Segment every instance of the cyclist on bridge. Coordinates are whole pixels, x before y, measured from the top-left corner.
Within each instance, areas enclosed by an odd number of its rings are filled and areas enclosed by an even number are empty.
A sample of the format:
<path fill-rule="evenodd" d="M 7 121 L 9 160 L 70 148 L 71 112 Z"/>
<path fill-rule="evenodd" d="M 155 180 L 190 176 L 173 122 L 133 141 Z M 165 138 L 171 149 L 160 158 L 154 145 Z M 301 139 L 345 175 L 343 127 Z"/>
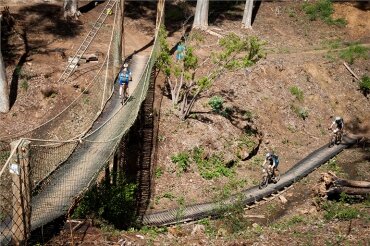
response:
<path fill-rule="evenodd" d="M 344 127 L 344 121 L 342 117 L 338 116 L 337 116 L 328 129 L 333 131 L 333 134 L 337 134 L 338 132 L 343 133 Z"/>
<path fill-rule="evenodd" d="M 264 173 L 266 171 L 271 172 L 272 176 L 274 177 L 276 173 L 275 172 L 279 164 L 279 157 L 273 153 L 272 152 L 268 152 L 266 155 L 266 157 L 264 163 L 262 164 Z"/>
<path fill-rule="evenodd" d="M 127 63 L 124 63 L 124 67 L 122 71 L 120 72 L 118 77 L 120 86 L 119 91 L 119 96 L 121 100 L 122 96 L 124 98 L 128 98 L 128 85 L 130 80 L 132 80 L 132 74 L 129 68 Z"/>

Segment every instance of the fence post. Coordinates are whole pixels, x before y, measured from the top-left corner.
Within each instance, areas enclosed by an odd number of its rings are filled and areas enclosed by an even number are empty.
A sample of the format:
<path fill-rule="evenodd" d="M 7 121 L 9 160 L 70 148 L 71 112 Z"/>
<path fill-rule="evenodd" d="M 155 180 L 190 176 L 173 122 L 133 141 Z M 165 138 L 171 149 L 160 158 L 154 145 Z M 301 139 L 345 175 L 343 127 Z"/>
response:
<path fill-rule="evenodd" d="M 12 157 L 12 161 L 10 165 L 10 170 L 12 181 L 13 207 L 12 228 L 11 228 L 13 244 L 18 245 L 25 245 L 30 234 L 31 228 L 31 220 L 30 222 L 31 214 L 31 191 L 30 180 L 29 153 L 30 141 L 26 140 L 18 140 L 22 142 L 18 145 L 19 141 L 15 141 L 11 143 L 11 149 L 17 148 L 16 152 Z"/>

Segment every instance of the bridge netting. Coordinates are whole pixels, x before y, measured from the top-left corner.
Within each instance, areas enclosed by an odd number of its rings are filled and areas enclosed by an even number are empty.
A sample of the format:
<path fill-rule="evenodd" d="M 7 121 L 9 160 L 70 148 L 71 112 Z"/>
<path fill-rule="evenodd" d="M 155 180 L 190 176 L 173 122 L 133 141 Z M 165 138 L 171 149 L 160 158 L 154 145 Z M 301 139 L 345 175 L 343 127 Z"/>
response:
<path fill-rule="evenodd" d="M 89 78 L 90 82 L 88 86 L 82 90 L 80 95 L 65 109 L 47 122 L 27 132 L 1 138 L 0 145 L 0 245 L 6 245 L 24 238 L 28 238 L 30 231 L 44 225 L 66 213 L 76 197 L 80 196 L 95 182 L 100 171 L 107 165 L 108 161 L 115 152 L 121 140 L 135 122 L 148 90 L 153 67 L 159 51 L 158 29 L 157 27 L 154 41 L 150 55 L 146 57 L 134 57 L 132 66 L 136 73 L 138 82 L 128 101 L 122 106 L 111 98 L 116 87 L 115 82 L 116 75 L 112 74 L 113 66 L 110 47 L 104 60 L 96 74 Z M 163 15 L 164 2 L 157 15 L 161 19 Z M 78 69 L 70 79 L 79 74 Z M 11 141 L 13 145 L 11 149 L 9 145 Z M 113 40 L 113 32 L 110 42 Z"/>

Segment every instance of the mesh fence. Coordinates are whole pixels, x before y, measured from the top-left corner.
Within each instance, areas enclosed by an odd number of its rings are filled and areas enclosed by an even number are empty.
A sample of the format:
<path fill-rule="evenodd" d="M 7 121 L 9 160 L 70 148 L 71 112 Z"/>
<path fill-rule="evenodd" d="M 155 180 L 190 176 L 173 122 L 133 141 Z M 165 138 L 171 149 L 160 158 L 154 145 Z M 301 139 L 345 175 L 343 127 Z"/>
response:
<path fill-rule="evenodd" d="M 30 132 L 21 135 L 22 139 L 12 144 L 18 143 L 16 150 L 10 151 L 9 142 L 20 136 L 14 136 L 0 140 L 0 153 L 5 157 L 0 160 L 0 197 L 0 245 L 12 244 L 27 239 L 30 231 L 42 226 L 66 213 L 73 202 L 79 196 L 96 180 L 97 176 L 115 152 L 122 138 L 134 123 L 145 98 L 149 85 L 153 67 L 159 51 L 159 43 L 156 37 L 150 56 L 134 56 L 131 65 L 135 78 L 138 82 L 136 88 L 123 106 L 116 100 L 111 100 L 108 108 L 101 114 L 101 110 L 112 94 L 115 86 L 113 76 L 104 77 L 103 70 L 107 74 L 111 73 L 112 66 L 110 59 L 106 59 L 95 76 L 91 78 L 91 82 L 69 107 L 49 122 Z M 63 140 L 40 140 L 47 139 L 65 139 Z M 162 10 L 158 16 L 162 16 Z M 10 156 L 6 163 L 5 159 Z M 27 146 L 23 147 L 26 141 Z"/>

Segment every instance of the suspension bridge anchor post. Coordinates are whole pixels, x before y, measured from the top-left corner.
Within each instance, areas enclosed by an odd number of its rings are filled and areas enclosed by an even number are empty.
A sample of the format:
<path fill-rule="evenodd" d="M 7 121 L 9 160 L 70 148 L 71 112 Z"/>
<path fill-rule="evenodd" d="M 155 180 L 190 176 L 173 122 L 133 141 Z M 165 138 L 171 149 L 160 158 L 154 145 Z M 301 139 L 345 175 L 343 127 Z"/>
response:
<path fill-rule="evenodd" d="M 17 148 L 14 155 L 13 154 L 10 170 L 12 181 L 12 189 L 13 199 L 12 226 L 11 230 L 12 234 L 12 243 L 15 245 L 25 245 L 29 237 L 31 230 L 31 190 L 29 172 L 30 174 L 29 157 L 29 153 L 30 141 L 21 139 L 23 140 L 11 142 L 11 149 Z"/>

